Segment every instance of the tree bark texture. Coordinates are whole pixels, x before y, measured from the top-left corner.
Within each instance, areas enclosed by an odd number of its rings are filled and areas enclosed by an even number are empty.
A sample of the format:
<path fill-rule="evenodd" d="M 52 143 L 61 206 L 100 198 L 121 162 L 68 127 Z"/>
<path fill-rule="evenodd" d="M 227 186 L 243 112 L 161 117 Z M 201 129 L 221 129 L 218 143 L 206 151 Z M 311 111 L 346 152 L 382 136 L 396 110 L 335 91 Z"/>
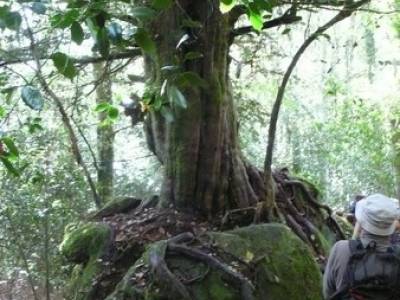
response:
<path fill-rule="evenodd" d="M 231 31 L 233 23 L 229 15 L 222 15 L 219 9 L 219 1 L 212 0 L 208 1 L 183 1 L 164 12 L 153 25 L 153 35 L 156 39 L 157 54 L 155 59 L 147 59 L 147 70 L 154 86 L 161 86 L 164 76 L 160 69 L 164 66 L 173 65 L 177 57 L 184 57 L 187 52 L 201 52 L 203 58 L 185 61 L 182 65 L 182 72 L 194 72 L 203 78 L 207 84 L 205 88 L 191 85 L 182 90 L 188 103 L 187 110 L 172 105 L 174 120 L 168 123 L 158 112 L 153 112 L 146 122 L 147 133 L 150 147 L 164 165 L 165 175 L 161 197 L 164 204 L 171 204 L 180 209 L 198 209 L 208 216 L 234 208 L 244 208 L 256 204 L 263 191 L 262 176 L 246 162 L 239 147 L 236 110 L 229 77 L 229 48 L 232 41 Z M 178 50 L 177 45 L 184 34 L 188 34 L 189 38 Z M 197 28 L 184 27 L 188 20 L 202 25 Z"/>

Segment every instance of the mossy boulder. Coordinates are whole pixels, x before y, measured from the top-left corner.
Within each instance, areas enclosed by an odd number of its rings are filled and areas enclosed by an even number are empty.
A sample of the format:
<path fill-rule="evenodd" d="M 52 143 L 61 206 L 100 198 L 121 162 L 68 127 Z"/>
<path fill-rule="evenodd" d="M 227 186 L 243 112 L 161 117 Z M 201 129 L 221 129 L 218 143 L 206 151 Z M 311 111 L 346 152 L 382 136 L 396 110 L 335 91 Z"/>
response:
<path fill-rule="evenodd" d="M 80 226 L 72 224 L 66 227 L 64 238 L 60 246 L 61 253 L 71 262 L 82 263 L 88 261 L 90 257 L 99 256 L 105 248 L 106 244 L 110 242 L 111 230 L 110 226 L 104 223 L 97 223 L 91 222 Z"/>
<path fill-rule="evenodd" d="M 104 267 L 103 262 L 103 258 L 107 253 L 111 240 L 112 231 L 109 225 L 102 223 L 97 223 L 92 222 L 82 225 L 73 225 L 67 226 L 63 241 L 60 247 L 60 251 L 69 261 L 77 264 L 72 271 L 70 283 L 67 289 L 67 299 L 81 300 L 88 299 L 95 299 L 93 294 L 96 276 Z"/>
<path fill-rule="evenodd" d="M 101 218 L 110 216 L 115 214 L 127 212 L 136 208 L 141 204 L 142 200 L 132 197 L 123 197 L 121 198 L 116 198 L 108 202 L 97 212 L 91 217 L 94 219 L 101 219 Z"/>
<path fill-rule="evenodd" d="M 322 300 L 321 289 L 321 272 L 308 247 L 284 225 L 275 224 L 251 225 L 250 226 L 224 232 L 210 232 L 203 239 L 219 254 L 215 256 L 231 269 L 236 270 L 249 279 L 255 288 L 253 292 L 254 299 L 263 300 L 281 300 L 285 299 L 298 300 Z M 156 252 L 165 257 L 168 267 L 172 273 L 184 283 L 192 298 L 198 300 L 242 300 L 241 292 L 239 286 L 227 278 L 226 274 L 222 270 L 184 255 L 175 255 L 168 252 L 168 241 L 161 241 L 151 245 L 145 253 L 125 275 L 112 294 L 108 295 L 107 300 L 170 299 L 178 299 L 171 285 L 160 284 L 150 269 L 149 253 Z M 237 263 L 249 266 L 244 272 Z"/>

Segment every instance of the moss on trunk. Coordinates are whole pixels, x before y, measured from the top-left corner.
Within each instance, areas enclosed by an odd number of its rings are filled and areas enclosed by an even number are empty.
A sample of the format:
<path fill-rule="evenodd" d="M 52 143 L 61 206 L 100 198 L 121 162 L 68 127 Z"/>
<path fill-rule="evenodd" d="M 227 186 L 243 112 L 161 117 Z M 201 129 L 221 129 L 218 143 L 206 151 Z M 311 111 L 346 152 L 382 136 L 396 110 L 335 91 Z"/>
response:
<path fill-rule="evenodd" d="M 147 134 L 150 147 L 164 165 L 165 173 L 161 200 L 167 206 L 172 204 L 179 209 L 200 211 L 203 215 L 212 216 L 230 209 L 247 207 L 256 204 L 262 191 L 258 185 L 252 185 L 252 182 L 260 182 L 249 177 L 246 160 L 239 149 L 236 110 L 231 90 L 231 83 L 229 77 L 229 52 L 232 24 L 229 15 L 223 15 L 219 10 L 219 1 L 182 1 L 180 7 L 174 6 L 161 14 L 152 26 L 152 33 L 156 38 L 157 52 L 154 58 L 145 60 L 150 80 L 148 89 L 155 99 L 164 83 L 176 85 L 183 93 L 189 106 L 184 110 L 170 101 L 168 107 L 174 115 L 174 121 L 167 121 L 158 110 L 152 111 L 146 121 Z M 175 78 L 184 78 L 185 74 L 195 74 L 201 80 L 190 80 L 184 84 Z M 161 69 L 166 66 L 178 66 L 180 70 L 173 75 Z M 202 54 L 197 59 L 185 60 L 187 53 L 197 53 Z M 200 25 L 188 28 L 188 22 Z M 185 35 L 187 40 L 176 47 Z"/>

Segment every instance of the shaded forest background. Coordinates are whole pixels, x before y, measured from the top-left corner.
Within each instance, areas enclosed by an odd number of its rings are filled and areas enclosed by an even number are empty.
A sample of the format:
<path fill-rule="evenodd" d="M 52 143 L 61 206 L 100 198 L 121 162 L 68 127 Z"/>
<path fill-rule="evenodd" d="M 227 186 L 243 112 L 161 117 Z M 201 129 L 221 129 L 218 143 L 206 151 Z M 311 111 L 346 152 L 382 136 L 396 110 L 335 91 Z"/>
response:
<path fill-rule="evenodd" d="M 394 197 L 400 197 L 400 152 L 399 51 L 400 19 L 397 15 L 398 3 L 382 0 L 333 28 L 310 47 L 296 68 L 287 90 L 279 120 L 273 168 L 285 168 L 317 185 L 325 202 L 338 209 L 345 209 L 350 199 L 356 194 L 367 194 L 378 191 Z M 57 107 L 49 101 L 44 101 L 44 109 L 39 112 L 30 109 L 20 98 L 21 88 L 31 84 L 35 74 L 32 61 L 20 63 L 1 63 L 24 57 L 31 43 L 25 35 L 6 29 L 1 32 L 0 47 L 0 131 L 1 137 L 11 137 L 18 150 L 12 161 L 12 168 L 1 168 L 0 213 L 0 280 L 23 279 L 36 286 L 49 287 L 56 293 L 64 284 L 68 270 L 57 250 L 67 224 L 78 221 L 97 208 L 92 191 L 85 177 L 85 170 L 73 163 L 76 159 L 70 149 L 70 138 L 65 130 Z M 145 91 L 143 61 L 139 59 L 122 59 L 106 63 L 83 63 L 79 65 L 79 75 L 70 81 L 60 74 L 52 80 L 52 88 L 61 97 L 76 132 L 84 166 L 94 180 L 101 194 L 111 199 L 132 196 L 144 199 L 150 198 L 160 192 L 162 166 L 147 148 L 141 122 L 133 127 L 132 120 L 124 115 L 124 109 Z M 294 53 L 307 36 L 334 13 L 330 8 L 319 13 L 301 12 L 303 19 L 300 23 L 275 28 L 259 35 L 239 37 L 231 51 L 232 62 L 230 70 L 239 112 L 238 120 L 240 142 L 248 159 L 262 169 L 267 138 L 266 124 L 283 74 Z M 59 43 L 59 49 L 73 57 L 83 58 L 91 55 L 91 41 L 85 40 L 80 46 L 69 42 L 69 32 L 60 28 L 54 29 L 44 26 L 41 43 Z M 28 18 L 42 25 L 44 21 L 33 9 Z M 103 155 L 109 150 L 102 147 L 113 140 L 114 151 L 112 155 Z M 54 70 L 53 64 L 44 65 L 46 73 Z M 112 161 L 113 177 L 107 170 Z M 61 8 L 47 7 L 49 11 Z"/>

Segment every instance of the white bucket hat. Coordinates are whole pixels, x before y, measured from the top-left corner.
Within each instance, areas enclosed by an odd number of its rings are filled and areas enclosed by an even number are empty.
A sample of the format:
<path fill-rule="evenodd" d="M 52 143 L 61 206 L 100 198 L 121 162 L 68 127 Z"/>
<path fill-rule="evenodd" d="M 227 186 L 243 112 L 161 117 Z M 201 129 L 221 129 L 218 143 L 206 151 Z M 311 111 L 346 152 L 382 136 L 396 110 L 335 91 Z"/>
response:
<path fill-rule="evenodd" d="M 357 220 L 363 229 L 372 234 L 382 236 L 387 236 L 392 234 L 395 230 L 395 222 L 400 216 L 399 211 L 400 213 L 399 203 L 395 201 L 391 198 L 385 196 L 381 194 L 375 194 L 365 198 L 357 203 L 356 208 L 355 215 Z"/>

